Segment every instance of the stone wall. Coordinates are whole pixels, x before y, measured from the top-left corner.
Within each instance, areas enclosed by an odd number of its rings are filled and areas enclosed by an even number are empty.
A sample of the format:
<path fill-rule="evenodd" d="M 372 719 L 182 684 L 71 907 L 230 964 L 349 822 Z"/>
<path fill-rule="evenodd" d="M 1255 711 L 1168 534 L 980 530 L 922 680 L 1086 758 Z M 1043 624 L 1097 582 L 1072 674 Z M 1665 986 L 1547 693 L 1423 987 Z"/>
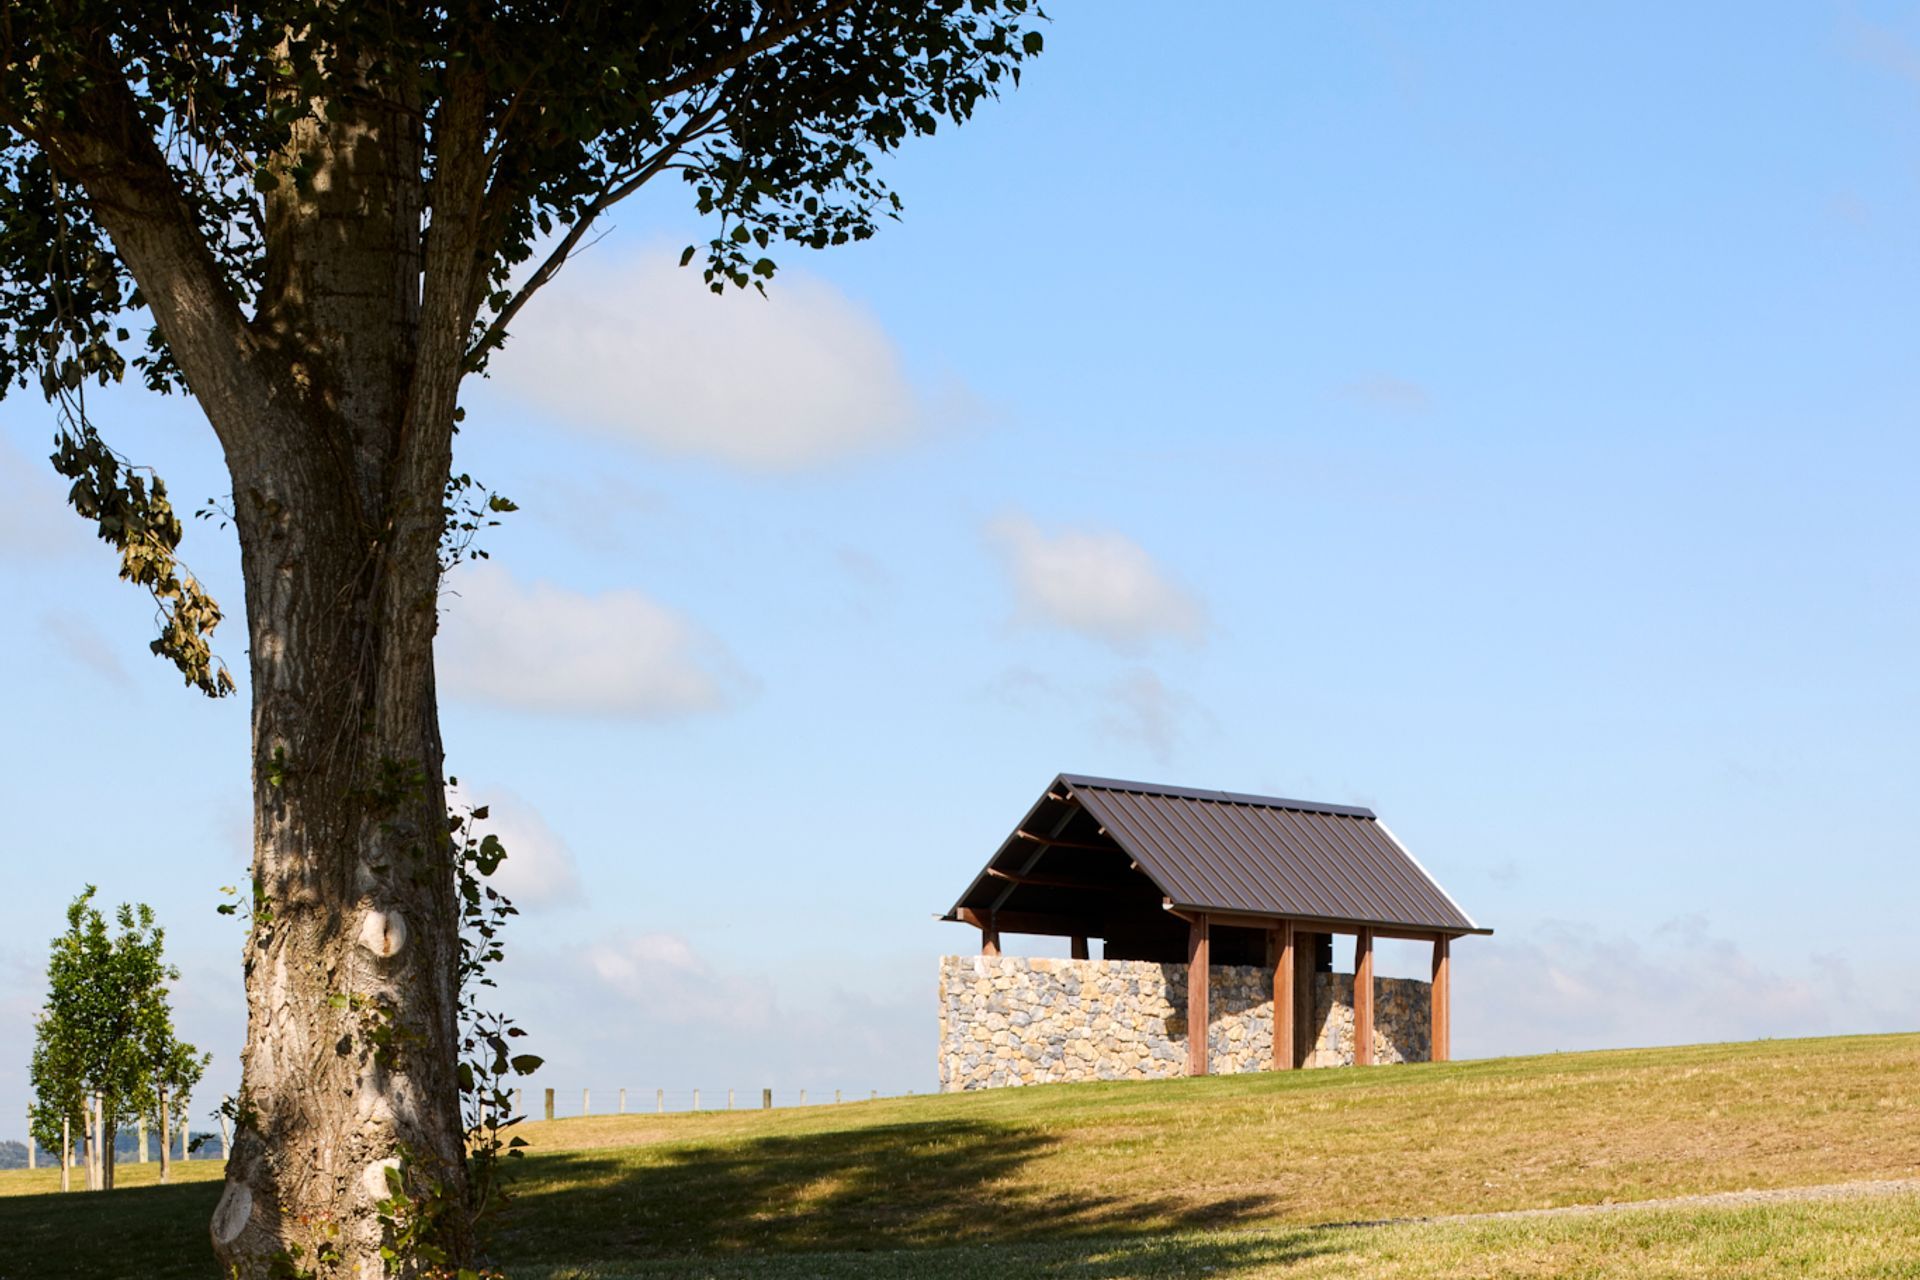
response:
<path fill-rule="evenodd" d="M 974 956 L 941 958 L 939 974 L 940 1027 L 939 1080 L 942 1091 L 1096 1079 L 1150 1079 L 1184 1075 L 1187 1056 L 1186 995 L 1188 965 L 1138 961 L 1072 960 Z M 1267 1069 L 1271 1062 L 1273 969 L 1252 967 L 1211 968 L 1209 1052 L 1211 1070 L 1219 1075 Z M 1375 979 L 1375 1061 L 1383 1063 L 1429 1059 L 1429 984 L 1414 979 Z M 1352 974 L 1316 974 L 1313 1045 L 1304 1066 L 1351 1065 L 1353 1058 Z"/>

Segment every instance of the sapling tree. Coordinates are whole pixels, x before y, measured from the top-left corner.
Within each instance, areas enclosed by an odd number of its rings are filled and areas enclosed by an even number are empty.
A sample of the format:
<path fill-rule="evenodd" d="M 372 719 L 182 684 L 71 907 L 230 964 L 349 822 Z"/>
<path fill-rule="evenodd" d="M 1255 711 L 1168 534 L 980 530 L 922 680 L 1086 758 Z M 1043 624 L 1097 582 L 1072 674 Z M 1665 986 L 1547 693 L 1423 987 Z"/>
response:
<path fill-rule="evenodd" d="M 68 928 L 53 940 L 47 966 L 48 991 L 38 1019 L 29 1079 L 34 1090 L 33 1133 L 49 1149 L 61 1150 L 64 1132 L 87 1132 L 91 1157 L 103 1188 L 112 1188 L 117 1130 L 126 1123 L 158 1115 L 161 1088 L 192 1088 L 208 1059 L 175 1035 L 167 984 L 178 979 L 178 971 L 164 961 L 164 934 L 147 905 L 121 905 L 115 914 L 116 931 L 92 902 L 96 889 L 90 885 L 68 906 Z"/>
<path fill-rule="evenodd" d="M 446 814 L 433 664 L 441 576 L 472 526 L 473 492 L 452 465 L 461 389 L 605 212 L 656 179 L 678 180 L 711 234 L 686 254 L 716 291 L 768 282 L 779 246 L 823 248 L 865 238 L 899 208 L 875 161 L 906 139 L 967 118 L 1041 49 L 1031 0 L 577 0 L 433 5 L 359 1 L 10 0 L 0 23 L 0 381 L 45 395 L 58 419 L 54 459 L 77 509 L 119 553 L 121 575 L 154 597 L 159 626 L 150 647 L 208 696 L 236 688 L 215 647 L 222 608 L 177 558 L 182 527 L 161 478 L 120 456 L 85 402 L 88 387 L 126 378 L 195 400 L 225 455 L 241 562 L 253 744 L 253 897 L 244 965 L 249 1016 L 235 1142 L 211 1234 L 224 1265 L 245 1278 L 293 1267 L 358 1275 L 427 1265 L 393 1246 L 392 1169 L 415 1195 L 466 1197 L 457 1049 L 460 908 Z M 470 1258 L 459 1214 L 435 1212 L 437 1256 Z M 636 352 L 635 396 L 645 396 L 645 352 Z"/>

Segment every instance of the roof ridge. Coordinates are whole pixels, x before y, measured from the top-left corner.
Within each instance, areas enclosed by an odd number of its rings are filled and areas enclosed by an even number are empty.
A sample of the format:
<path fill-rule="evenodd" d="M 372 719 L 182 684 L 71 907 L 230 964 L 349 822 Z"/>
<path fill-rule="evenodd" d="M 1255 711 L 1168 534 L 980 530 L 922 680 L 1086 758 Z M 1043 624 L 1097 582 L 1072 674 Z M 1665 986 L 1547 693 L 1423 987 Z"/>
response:
<path fill-rule="evenodd" d="M 1121 791 L 1221 803 L 1228 803 L 1373 820 L 1378 816 L 1369 808 L 1254 794 L 1195 788 L 1076 774 L 1062 773 L 1058 779 L 1071 787 Z"/>

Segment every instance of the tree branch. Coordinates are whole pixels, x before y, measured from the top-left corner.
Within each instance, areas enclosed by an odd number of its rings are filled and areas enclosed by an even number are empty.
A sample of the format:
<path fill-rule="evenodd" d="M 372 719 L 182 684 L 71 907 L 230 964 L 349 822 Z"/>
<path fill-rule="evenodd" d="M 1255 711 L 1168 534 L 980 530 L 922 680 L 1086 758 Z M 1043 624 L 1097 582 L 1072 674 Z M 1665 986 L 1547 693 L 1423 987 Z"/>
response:
<path fill-rule="evenodd" d="M 135 279 L 190 389 L 203 406 L 229 458 L 239 461 L 261 445 L 278 380 L 263 366 L 263 354 L 248 327 L 241 306 L 204 239 L 159 147 L 141 120 L 134 98 L 118 68 L 100 62 L 91 85 L 78 101 L 79 112 L 56 124 L 11 119 L 6 123 L 41 146 L 61 174 L 83 190 L 96 217 Z"/>
<path fill-rule="evenodd" d="M 819 11 L 771 29 L 731 50 L 698 69 L 684 74 L 652 89 L 654 99 L 658 101 L 696 88 L 739 66 L 758 54 L 767 51 L 816 24 L 831 19 L 852 6 L 855 0 L 833 0 Z"/>
<path fill-rule="evenodd" d="M 639 169 L 605 189 L 587 204 L 555 247 L 489 323 L 479 339 L 466 351 L 465 368 L 472 368 L 478 359 L 504 337 L 508 325 L 536 292 L 553 279 L 602 212 L 627 197 L 668 166 L 690 140 L 697 136 L 720 112 L 718 101 L 693 117 Z"/>

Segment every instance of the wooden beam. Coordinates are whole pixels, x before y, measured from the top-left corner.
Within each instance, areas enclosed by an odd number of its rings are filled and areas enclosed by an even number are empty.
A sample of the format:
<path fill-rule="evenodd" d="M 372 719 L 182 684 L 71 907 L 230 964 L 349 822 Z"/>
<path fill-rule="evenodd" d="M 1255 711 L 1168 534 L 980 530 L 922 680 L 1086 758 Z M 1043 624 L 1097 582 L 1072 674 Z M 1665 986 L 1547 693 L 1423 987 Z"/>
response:
<path fill-rule="evenodd" d="M 1306 1066 L 1316 1047 L 1323 1020 L 1319 1015 L 1317 1000 L 1317 956 L 1322 934 L 1305 930 L 1296 923 L 1294 938 L 1295 961 L 1294 1016 L 1295 1031 L 1294 1042 L 1295 1062 L 1302 1067 Z"/>
<path fill-rule="evenodd" d="M 1077 960 L 1087 960 L 1090 956 L 1087 934 L 1073 934 L 1072 943 L 1071 958 Z"/>
<path fill-rule="evenodd" d="M 1209 1069 L 1208 1059 L 1210 927 L 1207 917 L 1203 914 L 1192 921 L 1189 928 L 1187 1026 L 1188 1048 L 1188 1075 L 1205 1076 Z"/>
<path fill-rule="evenodd" d="M 1050 848 L 1061 848 L 1092 852 L 1117 853 L 1121 852 L 1117 844 L 1100 844 L 1040 835 L 1021 829 L 1014 833 L 1016 838 L 1044 845 Z"/>
<path fill-rule="evenodd" d="M 1442 935 L 1434 941 L 1430 995 L 1430 1060 L 1436 1062 L 1450 1061 L 1450 940 Z"/>
<path fill-rule="evenodd" d="M 1272 1058 L 1273 1070 L 1292 1070 L 1296 1065 L 1294 1047 L 1294 977 L 1295 951 L 1293 923 L 1283 920 L 1270 934 L 1270 945 L 1274 954 Z"/>
<path fill-rule="evenodd" d="M 1429 942 L 1440 936 L 1460 936 L 1433 931 L 1342 920 L 1334 920 L 1306 917 L 1286 917 L 1293 920 L 1298 930 L 1313 930 L 1319 933 L 1356 935 L 1362 928 L 1370 931 L 1374 938 Z M 1204 913 L 1214 925 L 1270 931 L 1282 917 L 1178 907 L 1169 903 L 1164 907 L 1170 914 L 1189 921 Z"/>
<path fill-rule="evenodd" d="M 982 939 L 981 956 L 996 957 L 1000 955 L 1000 945 L 999 930 L 993 923 L 989 922 L 980 926 Z"/>
<path fill-rule="evenodd" d="M 1150 885 L 1143 886 L 1136 884 L 1095 884 L 1069 877 L 1043 873 L 1011 872 L 989 867 L 986 874 L 991 878 L 1006 881 L 1016 886 L 1024 885 L 1072 889 L 1078 891 L 1127 895 L 1137 898 L 1143 906 L 1153 907 L 1157 893 Z"/>
<path fill-rule="evenodd" d="M 1357 1067 L 1373 1065 L 1374 1010 L 1373 1003 L 1373 935 L 1370 929 L 1362 927 L 1356 936 L 1354 986 L 1354 1062 Z"/>

